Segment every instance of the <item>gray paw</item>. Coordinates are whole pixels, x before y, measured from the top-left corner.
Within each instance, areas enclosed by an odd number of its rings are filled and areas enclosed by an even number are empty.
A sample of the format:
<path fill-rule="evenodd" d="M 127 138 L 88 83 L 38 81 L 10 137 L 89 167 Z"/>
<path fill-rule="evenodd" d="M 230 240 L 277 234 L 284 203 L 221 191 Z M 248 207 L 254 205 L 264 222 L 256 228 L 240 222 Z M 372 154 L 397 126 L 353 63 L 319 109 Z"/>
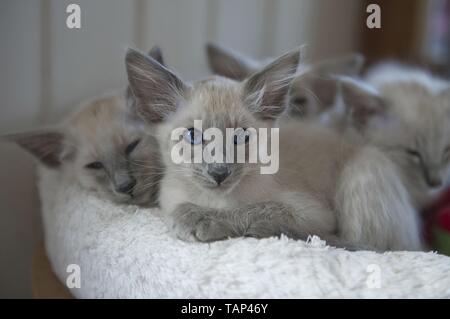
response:
<path fill-rule="evenodd" d="M 228 237 L 224 228 L 218 220 L 214 220 L 202 213 L 194 212 L 184 212 L 173 216 L 172 228 L 177 238 L 185 241 L 192 242 L 198 241 L 201 242 L 210 242 L 225 239 Z"/>

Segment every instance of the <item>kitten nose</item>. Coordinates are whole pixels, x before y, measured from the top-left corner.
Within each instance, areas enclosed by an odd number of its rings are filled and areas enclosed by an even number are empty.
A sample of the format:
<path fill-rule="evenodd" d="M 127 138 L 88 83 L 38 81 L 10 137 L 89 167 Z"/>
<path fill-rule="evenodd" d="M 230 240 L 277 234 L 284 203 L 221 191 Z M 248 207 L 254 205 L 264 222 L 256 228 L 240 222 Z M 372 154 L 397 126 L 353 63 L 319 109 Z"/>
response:
<path fill-rule="evenodd" d="M 230 172 L 227 166 L 217 166 L 219 167 L 215 167 L 208 169 L 208 173 L 216 182 L 219 186 L 230 174 Z"/>
<path fill-rule="evenodd" d="M 131 177 L 131 178 L 124 182 L 116 186 L 116 191 L 120 193 L 131 195 L 132 192 L 137 182 L 135 178 L 133 177 Z"/>
<path fill-rule="evenodd" d="M 438 187 L 442 185 L 442 178 L 439 176 L 428 176 L 427 174 L 426 179 L 426 181 L 429 186 L 433 188 Z"/>
<path fill-rule="evenodd" d="M 439 172 L 439 170 L 435 169 L 429 169 L 424 172 L 426 182 L 428 185 L 429 186 L 433 188 L 441 186 L 443 182 L 442 178 Z"/>

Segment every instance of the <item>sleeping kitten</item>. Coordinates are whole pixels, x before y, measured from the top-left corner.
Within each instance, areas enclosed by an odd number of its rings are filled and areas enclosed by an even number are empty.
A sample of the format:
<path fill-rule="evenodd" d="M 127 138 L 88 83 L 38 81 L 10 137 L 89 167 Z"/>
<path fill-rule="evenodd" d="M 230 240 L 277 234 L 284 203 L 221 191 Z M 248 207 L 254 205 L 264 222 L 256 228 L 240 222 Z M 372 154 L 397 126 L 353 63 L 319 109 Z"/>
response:
<path fill-rule="evenodd" d="M 7 140 L 13 141 L 37 158 L 41 163 L 47 167 L 60 170 L 65 178 L 78 182 L 83 188 L 97 193 L 115 202 L 148 206 L 156 206 L 159 184 L 163 169 L 161 164 L 156 140 L 144 132 L 142 122 L 128 111 L 134 104 L 134 98 L 127 86 L 125 97 L 116 94 L 95 99 L 83 106 L 59 127 L 6 136 Z M 164 63 L 160 48 L 156 46 L 150 50 L 148 54 L 160 63 Z"/>
<path fill-rule="evenodd" d="M 319 235 L 333 245 L 349 247 L 368 246 L 379 250 L 396 249 L 415 250 L 421 248 L 417 220 L 408 200 L 407 194 L 397 176 L 393 164 L 380 152 L 373 148 L 352 145 L 331 131 L 319 126 L 285 124 L 280 130 L 279 171 L 274 174 L 261 174 L 260 170 L 264 163 L 249 163 L 246 151 L 246 163 L 220 163 L 220 159 L 235 151 L 241 144 L 250 152 L 255 146 L 251 141 L 256 138 L 264 145 L 276 143 L 272 136 L 258 133 L 260 128 L 273 128 L 286 107 L 286 95 L 299 62 L 299 50 L 292 51 L 240 82 L 218 76 L 191 84 L 185 83 L 175 74 L 154 60 L 134 50 L 129 50 L 126 59 L 127 71 L 131 89 L 136 99 L 136 111 L 155 129 L 166 171 L 161 183 L 160 204 L 170 226 L 176 236 L 182 240 L 207 242 L 241 236 L 261 238 L 284 234 L 292 238 L 305 240 L 310 235 Z M 228 128 L 239 128 L 219 149 L 219 161 L 208 162 L 204 160 L 192 163 L 174 163 L 172 155 L 175 146 L 182 144 L 194 151 L 220 145 L 220 139 L 211 141 L 204 130 L 197 129 L 194 120 L 201 120 L 204 128 L 218 128 L 223 132 Z M 184 158 L 192 159 L 192 155 L 182 153 Z"/>
<path fill-rule="evenodd" d="M 141 124 L 138 120 L 127 114 L 124 99 L 119 96 L 112 95 L 94 100 L 83 107 L 69 119 L 58 127 L 31 132 L 6 136 L 9 140 L 13 141 L 33 155 L 43 164 L 47 167 L 60 170 L 63 177 L 78 183 L 84 188 L 97 193 L 118 203 L 122 203 L 142 205 L 155 205 L 158 189 L 157 185 L 161 175 L 161 169 L 156 141 L 145 133 Z"/>
<path fill-rule="evenodd" d="M 375 68 L 368 74 L 366 83 L 343 79 L 342 94 L 344 104 L 348 110 L 347 116 L 351 117 L 350 126 L 355 126 L 368 142 L 377 146 L 382 150 L 395 162 L 399 169 L 403 180 L 412 197 L 415 207 L 420 209 L 427 205 L 437 193 L 450 183 L 450 82 L 434 77 L 426 72 L 416 69 L 412 69 L 392 64 L 385 64 Z"/>
<path fill-rule="evenodd" d="M 317 119 L 326 124 L 334 120 L 329 118 L 335 116 L 334 113 L 339 113 L 339 110 L 332 110 L 337 94 L 337 82 L 334 76 L 339 75 L 354 76 L 358 76 L 361 72 L 362 67 L 364 63 L 364 58 L 358 54 L 350 54 L 333 59 L 326 60 L 310 64 L 300 64 L 297 76 L 293 81 L 289 93 L 288 100 L 289 106 L 288 111 L 284 119 Z M 267 59 L 263 61 L 257 61 L 238 53 L 214 44 L 208 44 L 206 48 L 209 64 L 214 73 L 220 75 L 237 80 L 243 80 L 260 69 L 265 65 L 269 63 L 271 59 Z"/>

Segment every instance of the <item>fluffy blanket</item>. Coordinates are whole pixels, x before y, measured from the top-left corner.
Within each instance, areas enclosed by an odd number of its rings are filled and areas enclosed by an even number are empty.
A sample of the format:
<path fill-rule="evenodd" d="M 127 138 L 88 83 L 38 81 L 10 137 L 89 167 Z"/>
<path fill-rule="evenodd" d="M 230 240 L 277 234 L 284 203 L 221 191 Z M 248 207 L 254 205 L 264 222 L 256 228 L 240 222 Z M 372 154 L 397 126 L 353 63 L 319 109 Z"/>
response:
<path fill-rule="evenodd" d="M 57 173 L 41 168 L 39 182 L 42 205 L 46 247 L 53 269 L 63 283 L 73 280 L 74 271 L 79 265 L 80 287 L 71 289 L 73 296 L 81 298 L 338 298 L 398 298 L 409 297 L 450 298 L 450 258 L 431 252 L 392 252 L 381 254 L 366 251 L 352 252 L 330 247 L 315 236 L 307 242 L 290 240 L 286 238 L 252 239 L 234 239 L 208 244 L 183 242 L 171 237 L 160 217 L 158 210 L 142 209 L 132 206 L 117 206 L 80 190 L 77 186 L 59 181 Z"/>

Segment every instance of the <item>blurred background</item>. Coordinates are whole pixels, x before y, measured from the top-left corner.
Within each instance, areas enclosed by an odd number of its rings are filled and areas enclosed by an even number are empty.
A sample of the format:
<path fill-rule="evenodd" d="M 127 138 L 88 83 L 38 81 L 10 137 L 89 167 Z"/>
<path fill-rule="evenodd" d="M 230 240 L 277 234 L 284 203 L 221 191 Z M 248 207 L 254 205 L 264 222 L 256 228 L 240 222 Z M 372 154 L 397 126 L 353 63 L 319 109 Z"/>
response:
<path fill-rule="evenodd" d="M 224 45 L 256 58 L 276 56 L 300 44 L 309 44 L 310 59 L 314 60 L 357 51 L 366 55 L 370 64 L 383 59 L 394 59 L 427 66 L 443 75 L 448 75 L 450 54 L 450 0 L 392 0 L 376 1 L 354 0 L 88 0 L 0 0 L 0 134 L 16 132 L 54 123 L 64 114 L 83 100 L 110 90 L 120 88 L 126 84 L 124 62 L 125 49 L 129 46 L 146 51 L 155 44 L 161 46 L 167 64 L 188 80 L 198 79 L 209 74 L 204 48 L 205 43 L 209 41 Z M 33 252 L 42 235 L 39 222 L 40 205 L 35 185 L 34 164 L 29 156 L 12 145 L 0 142 L 0 297 L 32 297 L 31 264 Z M 81 29 L 67 29 L 66 24 L 66 8 L 71 2 L 81 6 Z M 366 27 L 367 5 L 377 3 L 381 8 L 381 29 L 370 29 Z"/>

